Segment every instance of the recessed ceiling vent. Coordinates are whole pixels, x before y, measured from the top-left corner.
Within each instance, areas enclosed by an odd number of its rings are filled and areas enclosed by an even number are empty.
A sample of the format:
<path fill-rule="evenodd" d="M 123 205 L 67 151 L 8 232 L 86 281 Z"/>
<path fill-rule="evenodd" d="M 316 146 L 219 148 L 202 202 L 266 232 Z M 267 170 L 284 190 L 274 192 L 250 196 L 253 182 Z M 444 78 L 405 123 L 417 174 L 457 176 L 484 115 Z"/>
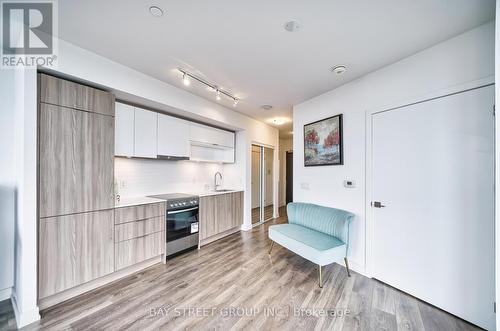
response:
<path fill-rule="evenodd" d="M 338 65 L 331 68 L 330 71 L 338 75 L 341 75 L 347 71 L 347 67 L 344 65 Z"/>
<path fill-rule="evenodd" d="M 156 6 L 151 6 L 149 9 L 151 15 L 155 16 L 156 17 L 162 17 L 164 13 L 162 9 L 160 7 Z"/>
<path fill-rule="evenodd" d="M 262 105 L 261 108 L 265 110 L 270 110 L 274 107 L 271 105 L 269 105 L 265 104 L 267 105 Z"/>
<path fill-rule="evenodd" d="M 295 32 L 299 30 L 300 28 L 300 24 L 298 21 L 292 20 L 293 21 L 289 21 L 284 24 L 284 29 L 287 31 L 291 32 Z"/>

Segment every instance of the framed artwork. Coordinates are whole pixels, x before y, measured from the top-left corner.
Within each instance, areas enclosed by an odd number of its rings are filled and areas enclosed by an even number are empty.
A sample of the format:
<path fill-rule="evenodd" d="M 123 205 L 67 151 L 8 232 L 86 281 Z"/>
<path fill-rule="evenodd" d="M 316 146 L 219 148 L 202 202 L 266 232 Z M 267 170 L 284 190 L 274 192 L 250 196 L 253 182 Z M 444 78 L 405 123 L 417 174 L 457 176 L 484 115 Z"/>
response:
<path fill-rule="evenodd" d="M 343 165 L 342 123 L 342 114 L 339 114 L 332 117 L 304 125 L 304 166 L 310 166 L 339 165 Z"/>

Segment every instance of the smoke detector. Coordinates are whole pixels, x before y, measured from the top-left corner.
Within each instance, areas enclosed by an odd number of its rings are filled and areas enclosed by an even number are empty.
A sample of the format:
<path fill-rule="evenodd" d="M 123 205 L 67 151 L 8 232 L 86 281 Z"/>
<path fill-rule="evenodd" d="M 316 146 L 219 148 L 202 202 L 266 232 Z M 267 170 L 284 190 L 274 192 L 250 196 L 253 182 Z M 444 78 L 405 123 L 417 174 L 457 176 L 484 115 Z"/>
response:
<path fill-rule="evenodd" d="M 284 29 L 287 31 L 291 32 L 295 32 L 299 30 L 300 28 L 300 24 L 298 21 L 294 20 L 290 21 L 289 21 L 284 24 Z"/>
<path fill-rule="evenodd" d="M 338 65 L 331 68 L 330 71 L 338 75 L 340 75 L 346 72 L 347 68 L 345 65 Z"/>

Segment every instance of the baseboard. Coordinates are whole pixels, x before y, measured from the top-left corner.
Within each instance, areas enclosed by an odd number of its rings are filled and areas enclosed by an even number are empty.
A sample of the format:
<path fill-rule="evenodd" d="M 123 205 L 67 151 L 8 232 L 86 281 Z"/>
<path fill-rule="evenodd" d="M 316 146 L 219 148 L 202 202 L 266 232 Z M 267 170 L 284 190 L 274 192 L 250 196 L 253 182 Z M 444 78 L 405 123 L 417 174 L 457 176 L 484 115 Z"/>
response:
<path fill-rule="evenodd" d="M 364 276 L 369 277 L 366 272 L 366 270 L 365 266 L 360 264 L 353 260 L 348 260 L 349 262 L 349 267 L 351 270 L 356 272 Z"/>
<path fill-rule="evenodd" d="M 11 297 L 11 301 L 15 316 L 16 320 L 17 328 L 19 329 L 30 324 L 40 320 L 40 316 L 38 307 L 36 306 L 32 309 L 25 311 L 20 310 L 17 302 L 18 302 L 15 291 L 13 291 Z"/>
<path fill-rule="evenodd" d="M 0 290 L 0 301 L 3 301 L 11 298 L 12 294 L 12 287 L 10 287 Z"/>
<path fill-rule="evenodd" d="M 240 229 L 243 231 L 248 231 L 252 229 L 253 228 L 252 225 L 242 224 L 244 225 L 241 225 Z"/>

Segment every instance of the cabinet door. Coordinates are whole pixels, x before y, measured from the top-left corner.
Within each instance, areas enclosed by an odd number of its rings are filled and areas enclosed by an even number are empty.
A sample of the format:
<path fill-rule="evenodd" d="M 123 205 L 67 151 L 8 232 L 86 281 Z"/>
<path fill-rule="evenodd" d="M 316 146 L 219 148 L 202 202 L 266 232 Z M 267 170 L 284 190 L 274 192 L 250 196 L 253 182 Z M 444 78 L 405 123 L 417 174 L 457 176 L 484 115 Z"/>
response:
<path fill-rule="evenodd" d="M 221 233 L 230 229 L 234 227 L 232 218 L 233 214 L 233 207 L 232 194 L 222 194 L 216 196 L 216 217 L 218 229 L 218 233 Z"/>
<path fill-rule="evenodd" d="M 232 217 L 231 219 L 232 223 L 232 227 L 242 226 L 243 222 L 243 192 L 237 192 L 235 193 L 231 193 L 232 205 Z"/>
<path fill-rule="evenodd" d="M 160 231 L 144 236 L 123 241 L 120 242 L 115 245 L 115 269 L 118 270 L 144 261 L 164 253 L 165 245 L 165 231 Z"/>
<path fill-rule="evenodd" d="M 41 219 L 39 226 L 39 298 L 43 298 L 103 276 L 114 271 L 114 243 L 113 238 L 114 224 L 113 210 L 101 211 Z"/>
<path fill-rule="evenodd" d="M 40 108 L 39 149 L 39 205 L 40 217 L 47 217 L 114 208 L 114 189 L 113 185 L 114 169 L 114 117 L 87 112 L 41 103 Z"/>
<path fill-rule="evenodd" d="M 200 240 L 203 240 L 212 236 L 218 233 L 218 229 L 216 215 L 216 207 L 217 205 L 216 200 L 216 196 L 209 196 L 205 197 L 200 197 L 199 204 L 199 210 Z"/>
<path fill-rule="evenodd" d="M 158 114 L 158 150 L 157 154 L 163 156 L 171 156 L 188 158 L 190 153 L 189 134 L 189 125 L 186 121 L 162 114 Z"/>
<path fill-rule="evenodd" d="M 87 86 L 45 74 L 40 74 L 40 101 L 46 103 L 98 113 L 106 115 L 114 116 L 114 109 L 113 105 L 114 101 L 114 97 L 111 93 Z"/>
<path fill-rule="evenodd" d="M 221 147 L 234 148 L 234 134 L 235 133 L 195 123 L 190 123 L 190 140 L 194 142 L 202 143 L 207 145 L 211 145 L 215 147 Z"/>
<path fill-rule="evenodd" d="M 219 131 L 218 133 L 220 144 L 227 147 L 234 148 L 235 144 L 235 133 L 227 131 L 221 130 L 217 130 Z"/>
<path fill-rule="evenodd" d="M 158 117 L 156 112 L 149 111 L 135 107 L 134 142 L 134 157 L 157 158 L 157 121 Z"/>
<path fill-rule="evenodd" d="M 120 103 L 115 103 L 115 156 L 123 156 L 132 157 L 134 154 L 134 107 L 132 106 Z"/>

